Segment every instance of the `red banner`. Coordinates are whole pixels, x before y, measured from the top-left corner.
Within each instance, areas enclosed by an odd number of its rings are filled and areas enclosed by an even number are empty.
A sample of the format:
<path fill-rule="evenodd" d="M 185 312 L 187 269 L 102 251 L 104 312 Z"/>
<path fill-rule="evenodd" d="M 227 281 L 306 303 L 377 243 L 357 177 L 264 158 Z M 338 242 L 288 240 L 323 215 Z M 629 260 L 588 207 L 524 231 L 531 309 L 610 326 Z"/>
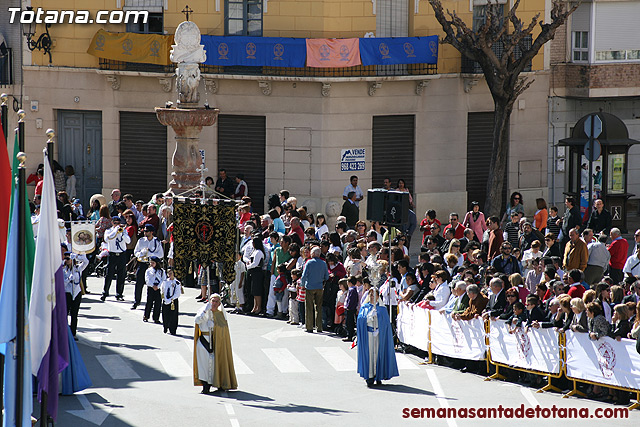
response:
<path fill-rule="evenodd" d="M 307 66 L 317 68 L 335 68 L 356 66 L 361 64 L 359 45 L 359 38 L 353 38 L 349 39 L 306 39 L 307 53 Z"/>

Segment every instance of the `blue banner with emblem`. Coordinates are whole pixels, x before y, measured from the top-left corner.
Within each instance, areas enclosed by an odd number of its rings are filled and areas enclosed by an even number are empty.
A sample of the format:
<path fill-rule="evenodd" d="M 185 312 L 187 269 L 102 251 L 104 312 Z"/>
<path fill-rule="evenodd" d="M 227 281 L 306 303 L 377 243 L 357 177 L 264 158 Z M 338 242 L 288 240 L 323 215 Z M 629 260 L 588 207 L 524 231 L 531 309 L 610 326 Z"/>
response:
<path fill-rule="evenodd" d="M 201 42 L 205 47 L 207 59 L 204 64 L 218 66 L 260 66 L 283 67 L 305 67 L 306 53 L 306 43 L 304 39 L 272 37 L 212 36 L 202 35 Z"/>
<path fill-rule="evenodd" d="M 362 63 L 364 66 L 374 65 L 408 64 L 419 63 L 436 64 L 438 53 L 438 36 L 418 37 L 386 38 L 360 38 L 360 52 Z"/>

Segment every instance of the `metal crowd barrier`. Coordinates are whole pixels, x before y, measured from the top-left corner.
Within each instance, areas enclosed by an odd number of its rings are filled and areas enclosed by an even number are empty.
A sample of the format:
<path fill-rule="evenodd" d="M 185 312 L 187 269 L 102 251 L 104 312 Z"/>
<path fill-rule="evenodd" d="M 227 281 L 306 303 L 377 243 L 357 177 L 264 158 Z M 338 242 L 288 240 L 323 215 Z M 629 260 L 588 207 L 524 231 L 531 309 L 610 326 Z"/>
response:
<path fill-rule="evenodd" d="M 498 369 L 509 369 L 547 377 L 547 384 L 536 392 L 554 391 L 562 394 L 560 389 L 552 384 L 552 378 L 567 378 L 573 385 L 572 389 L 561 397 L 565 398 L 575 395 L 586 397 L 577 387 L 578 383 L 592 384 L 636 394 L 636 401 L 629 406 L 629 411 L 640 407 L 640 355 L 635 350 L 635 341 L 625 340 L 620 343 L 607 337 L 592 343 L 591 347 L 587 344 L 588 334 L 577 334 L 549 329 L 539 330 L 531 327 L 527 333 L 521 330 L 513 334 L 514 338 L 504 335 L 505 322 L 488 320 L 483 322 L 481 328 L 472 325 L 474 321 L 454 321 L 442 314 L 435 310 L 424 309 L 413 304 L 399 303 L 397 328 L 399 341 L 428 352 L 428 364 L 433 363 L 433 354 L 462 359 L 471 356 L 468 360 L 486 360 L 488 373 L 491 365 L 495 366 L 495 373 L 485 380 L 506 379 Z M 500 346 L 505 347 L 500 356 L 497 350 L 492 355 L 491 346 L 492 331 L 494 335 L 494 351 Z M 415 326 L 416 313 L 419 319 L 426 313 L 426 326 L 421 319 L 420 329 Z M 478 359 L 478 351 L 481 347 L 485 356 Z M 567 348 L 567 333 L 571 337 L 570 349 Z M 547 355 L 556 354 L 557 350 L 557 358 L 550 359 Z M 581 341 L 580 345 L 574 345 L 573 339 Z M 516 345 L 516 352 L 506 347 Z M 544 350 L 545 346 L 554 350 L 550 352 Z M 482 329 L 482 337 L 478 333 L 478 329 Z M 505 353 L 513 358 L 504 358 Z M 437 315 L 443 318 L 435 320 Z M 433 325 L 438 325 L 435 331 Z M 576 362 L 576 357 L 582 360 Z M 480 341 L 483 345 L 478 347 Z M 498 339 L 502 333 L 502 339 Z"/>

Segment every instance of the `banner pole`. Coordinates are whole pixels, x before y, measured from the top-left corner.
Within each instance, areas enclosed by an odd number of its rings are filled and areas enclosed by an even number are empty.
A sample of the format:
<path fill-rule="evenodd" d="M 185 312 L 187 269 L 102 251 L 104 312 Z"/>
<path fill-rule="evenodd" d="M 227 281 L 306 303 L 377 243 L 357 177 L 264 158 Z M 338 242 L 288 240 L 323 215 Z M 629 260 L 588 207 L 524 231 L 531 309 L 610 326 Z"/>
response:
<path fill-rule="evenodd" d="M 9 145 L 7 138 L 8 130 L 8 108 L 6 104 L 8 97 L 6 93 L 2 93 L 0 96 L 2 103 L 0 107 L 0 123 L 2 124 L 5 141 L 8 148 Z M 4 355 L 0 354 L 0 384 L 4 384 Z M 4 392 L 3 387 L 0 387 L 0 413 L 4 408 Z"/>
<path fill-rule="evenodd" d="M 25 304 L 26 300 L 25 277 L 25 235 L 26 223 L 25 219 L 26 209 L 25 192 L 26 188 L 25 169 L 25 164 L 26 156 L 23 151 L 24 149 L 24 110 L 18 112 L 19 119 L 18 126 L 19 144 L 20 152 L 16 154 L 19 161 L 18 180 L 18 260 L 17 306 L 16 333 L 17 366 L 16 373 L 17 377 L 16 386 L 16 426 L 23 426 L 23 403 L 25 351 Z"/>
<path fill-rule="evenodd" d="M 9 143 L 7 139 L 8 133 L 8 108 L 7 104 L 8 96 L 5 92 L 0 95 L 0 99 L 2 102 L 0 106 L 0 112 L 1 124 L 2 124 L 5 141 L 8 147 Z"/>

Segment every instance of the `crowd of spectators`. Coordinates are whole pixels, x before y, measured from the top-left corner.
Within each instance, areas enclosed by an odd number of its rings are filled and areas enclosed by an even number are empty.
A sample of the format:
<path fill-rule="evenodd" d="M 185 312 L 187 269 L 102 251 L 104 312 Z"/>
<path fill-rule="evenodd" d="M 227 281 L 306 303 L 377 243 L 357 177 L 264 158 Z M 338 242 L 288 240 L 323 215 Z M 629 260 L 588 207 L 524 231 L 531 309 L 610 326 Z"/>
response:
<path fill-rule="evenodd" d="M 222 195 L 239 200 L 238 222 L 241 233 L 235 280 L 228 289 L 221 289 L 221 267 L 217 264 L 194 272 L 202 289 L 199 299 L 206 303 L 208 293 L 221 291 L 236 313 L 282 319 L 309 332 L 330 332 L 350 342 L 355 339 L 355 317 L 370 288 L 377 288 L 395 326 L 398 304 L 419 304 L 422 308 L 437 310 L 460 321 L 476 318 L 505 320 L 512 332 L 519 328 L 554 328 L 588 334 L 593 341 L 607 336 L 617 339 L 638 338 L 640 329 L 640 230 L 635 232 L 635 247 L 629 252 L 629 244 L 612 224 L 611 216 L 601 200 L 596 200 L 592 211 L 585 222 L 574 198 L 566 197 L 564 213 L 538 198 L 532 220 L 526 219 L 522 195 L 516 192 L 511 195 L 503 217 L 485 216 L 476 201 L 465 214 L 449 213 L 446 224 L 440 221 L 434 209 L 429 209 L 421 221 L 417 221 L 411 197 L 410 223 L 398 228 L 362 220 L 358 205 L 365 197 L 354 175 L 344 190 L 342 211 L 335 224 L 328 224 L 323 213 L 310 213 L 286 189 L 269 197 L 267 211 L 261 214 L 254 211 L 243 176 L 237 174 L 234 184 L 222 169 L 217 182 L 207 178 L 207 185 Z M 114 190 L 108 205 L 92 199 L 88 216 L 96 222 L 96 235 L 101 241 L 107 232 L 121 224 L 130 238 L 122 250 L 132 256 L 137 241 L 144 239 L 151 244 L 155 238 L 163 245 L 162 257 L 171 265 L 172 200 L 170 194 L 157 194 L 149 203 L 135 202 L 133 196 Z M 626 393 L 596 387 L 588 391 L 601 399 L 628 400 Z M 422 233 L 417 263 L 410 261 L 409 246 L 413 233 L 418 227 Z M 466 371 L 478 366 L 471 362 L 441 358 L 443 362 Z M 397 190 L 409 192 L 401 179 Z M 133 310 L 141 302 L 136 294 Z M 389 180 L 385 180 L 385 188 L 393 189 Z"/>

